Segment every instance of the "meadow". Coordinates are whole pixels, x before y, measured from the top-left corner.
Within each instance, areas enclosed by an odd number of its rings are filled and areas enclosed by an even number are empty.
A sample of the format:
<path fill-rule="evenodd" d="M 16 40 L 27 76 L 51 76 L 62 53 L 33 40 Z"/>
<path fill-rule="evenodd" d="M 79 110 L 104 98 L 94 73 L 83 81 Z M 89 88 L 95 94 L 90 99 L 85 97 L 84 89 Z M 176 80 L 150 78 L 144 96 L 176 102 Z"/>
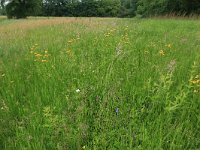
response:
<path fill-rule="evenodd" d="M 30 18 L 22 20 L 7 20 L 1 16 L 0 21 L 0 149 L 22 150 L 26 149 L 45 150 L 73 150 L 78 149 L 93 150 L 109 149 L 116 150 L 141 150 L 168 150 L 199 149 L 200 145 L 200 21 L 192 19 L 128 19 L 106 18 Z"/>

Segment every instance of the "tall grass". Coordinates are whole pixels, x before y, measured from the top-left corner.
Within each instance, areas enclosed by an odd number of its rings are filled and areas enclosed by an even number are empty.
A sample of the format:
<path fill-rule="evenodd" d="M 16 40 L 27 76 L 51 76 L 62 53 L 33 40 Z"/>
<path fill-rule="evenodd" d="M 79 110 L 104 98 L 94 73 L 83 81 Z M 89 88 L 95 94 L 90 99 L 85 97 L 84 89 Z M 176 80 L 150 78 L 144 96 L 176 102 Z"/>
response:
<path fill-rule="evenodd" d="M 196 20 L 167 20 L 149 19 L 143 20 L 127 19 L 67 18 L 43 19 L 35 19 L 33 24 L 32 19 L 5 23 L 4 21 L 0 22 L 0 119 L 0 149 L 108 149 L 198 149 L 200 145 L 199 139 L 200 131 L 199 125 L 200 87 L 200 22 Z"/>

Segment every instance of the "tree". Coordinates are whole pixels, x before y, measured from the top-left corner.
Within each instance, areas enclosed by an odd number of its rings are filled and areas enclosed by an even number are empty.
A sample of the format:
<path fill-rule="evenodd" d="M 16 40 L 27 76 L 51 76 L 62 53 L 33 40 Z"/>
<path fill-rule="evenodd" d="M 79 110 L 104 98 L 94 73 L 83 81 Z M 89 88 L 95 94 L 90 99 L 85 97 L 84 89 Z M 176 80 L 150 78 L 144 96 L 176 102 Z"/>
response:
<path fill-rule="evenodd" d="M 5 0 L 0 0 L 0 7 L 3 9 L 4 8 Z"/>
<path fill-rule="evenodd" d="M 147 17 L 153 15 L 164 15 L 162 14 L 166 13 L 167 8 L 168 4 L 168 1 L 170 0 L 139 0 L 137 4 L 138 5 L 137 8 L 137 14 L 139 14 L 143 16 L 143 17 Z"/>
<path fill-rule="evenodd" d="M 107 17 L 114 17 L 118 16 L 119 12 L 120 12 L 120 8 L 121 4 L 120 0 L 102 0 L 102 5 L 99 6 L 101 7 L 99 8 L 104 9 L 105 14 L 102 16 Z"/>
<path fill-rule="evenodd" d="M 183 0 L 183 3 L 185 10 L 188 14 L 198 12 L 196 13 L 200 13 L 200 1 L 198 0 Z"/>
<path fill-rule="evenodd" d="M 67 1 L 65 0 L 45 0 L 43 3 L 43 10 L 45 14 L 45 15 L 50 16 L 62 16 L 64 14 L 64 10 L 63 10 Z"/>
<path fill-rule="evenodd" d="M 195 13 L 200 14 L 200 1 L 198 0 L 138 0 L 137 6 L 137 10 L 136 12 L 144 17 L 147 17 L 153 15 L 163 15 L 173 13 L 181 15 L 188 15 L 192 13 Z"/>
<path fill-rule="evenodd" d="M 18 18 L 16 19 L 22 18 L 26 18 L 26 17 L 31 15 L 35 16 L 33 15 L 38 15 L 41 11 L 42 0 L 8 0 L 8 4 L 6 6 L 6 11 L 8 18 Z"/>
<path fill-rule="evenodd" d="M 135 16 L 135 14 L 137 7 L 137 1 L 139 0 L 121 0 L 121 7 L 119 15 L 121 17 L 131 17 Z"/>
<path fill-rule="evenodd" d="M 0 15 L 5 15 L 5 4 L 6 0 L 0 0 Z"/>

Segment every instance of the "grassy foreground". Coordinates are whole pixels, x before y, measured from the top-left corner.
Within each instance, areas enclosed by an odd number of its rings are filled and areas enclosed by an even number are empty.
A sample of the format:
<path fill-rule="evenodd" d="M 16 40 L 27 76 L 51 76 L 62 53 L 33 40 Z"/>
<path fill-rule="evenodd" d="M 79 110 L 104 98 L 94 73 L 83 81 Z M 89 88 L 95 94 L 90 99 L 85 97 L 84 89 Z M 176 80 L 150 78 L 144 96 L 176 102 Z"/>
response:
<path fill-rule="evenodd" d="M 56 149 L 63 150 L 84 149 L 88 150 L 93 149 L 117 149 L 121 150 L 132 149 L 156 150 L 165 149 L 199 149 L 200 143 L 200 21 L 194 20 L 166 20 L 152 19 L 154 20 L 83 18 L 33 18 L 26 20 L 6 20 L 0 17 L 0 149 L 6 149 L 21 150 L 25 149 L 46 150 Z"/>

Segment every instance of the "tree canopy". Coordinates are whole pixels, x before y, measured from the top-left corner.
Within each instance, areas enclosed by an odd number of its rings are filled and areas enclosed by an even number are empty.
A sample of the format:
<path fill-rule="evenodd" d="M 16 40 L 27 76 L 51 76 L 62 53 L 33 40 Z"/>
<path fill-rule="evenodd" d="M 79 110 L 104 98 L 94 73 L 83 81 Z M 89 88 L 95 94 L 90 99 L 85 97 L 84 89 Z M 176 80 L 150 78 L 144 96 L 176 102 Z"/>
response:
<path fill-rule="evenodd" d="M 132 17 L 136 15 L 141 15 L 139 16 L 145 17 L 157 15 L 163 15 L 172 13 L 188 15 L 192 13 L 200 14 L 200 0 L 0 0 L 1 7 L 0 8 L 0 14 L 7 14 L 8 18 L 25 18 L 28 16 L 40 15 L 43 16 L 78 16 L 95 17 L 99 16 L 100 17 Z"/>
<path fill-rule="evenodd" d="M 27 16 L 34 15 L 38 15 L 40 11 L 42 6 L 42 2 L 44 1 L 41 0 L 1 0 L 2 4 L 4 4 L 4 8 L 9 19 L 10 18 L 26 18 Z M 8 4 L 5 5 L 5 3 L 6 3 Z"/>

